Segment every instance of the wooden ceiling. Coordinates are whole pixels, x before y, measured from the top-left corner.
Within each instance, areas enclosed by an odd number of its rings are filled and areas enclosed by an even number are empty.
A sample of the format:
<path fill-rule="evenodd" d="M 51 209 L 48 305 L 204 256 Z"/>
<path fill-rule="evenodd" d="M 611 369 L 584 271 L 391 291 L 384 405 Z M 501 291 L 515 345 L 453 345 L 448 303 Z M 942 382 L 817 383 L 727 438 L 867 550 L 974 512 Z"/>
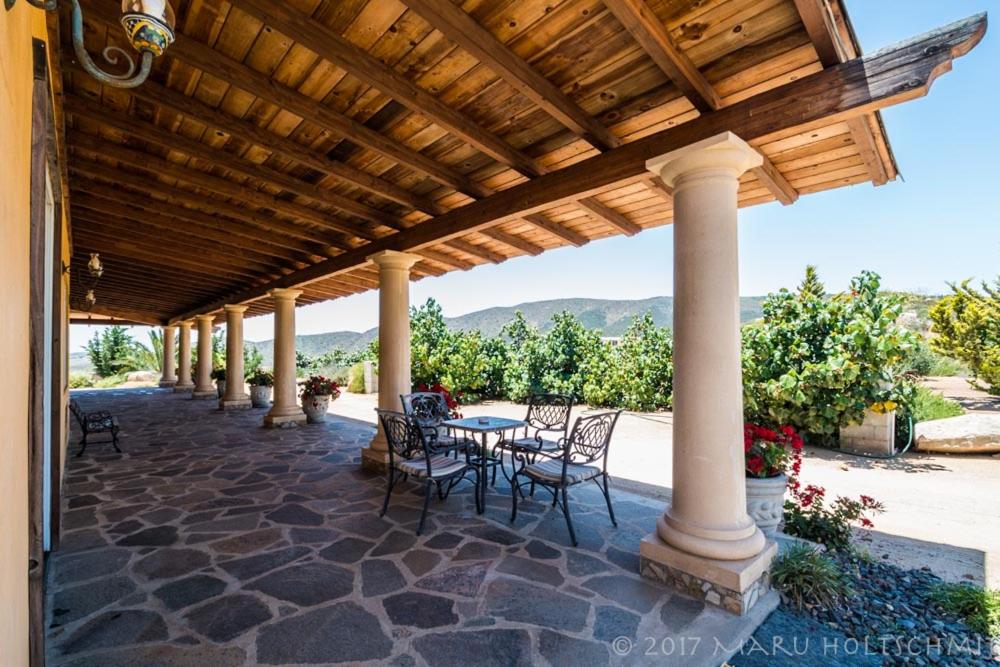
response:
<path fill-rule="evenodd" d="M 377 271 L 363 260 L 369 250 L 393 247 L 400 238 L 423 258 L 413 270 L 416 279 L 621 234 L 631 235 L 672 221 L 670 189 L 648 176 L 613 179 L 544 202 L 504 209 L 498 192 L 528 202 L 528 186 L 601 154 L 610 160 L 616 150 L 722 110 L 736 111 L 749 99 L 860 55 L 842 4 L 836 0 L 469 0 L 456 5 L 447 0 L 174 0 L 178 37 L 144 85 L 129 92 L 102 86 L 72 63 L 67 16 L 63 16 L 61 69 L 75 273 L 97 251 L 106 265 L 93 311 L 133 321 L 163 322 L 219 309 L 228 300 L 250 302 L 249 316 L 271 311 L 268 286 L 305 283 L 301 303 L 313 303 L 377 288 Z M 748 139 L 765 157 L 765 165 L 741 178 L 740 204 L 791 203 L 800 195 L 867 181 L 882 184 L 897 177 L 896 167 L 877 111 Z M 84 0 L 86 40 L 92 54 L 111 44 L 123 47 L 118 0 Z M 467 232 L 445 222 L 479 216 Z M 83 290 L 73 290 L 72 309 L 84 311 Z"/>

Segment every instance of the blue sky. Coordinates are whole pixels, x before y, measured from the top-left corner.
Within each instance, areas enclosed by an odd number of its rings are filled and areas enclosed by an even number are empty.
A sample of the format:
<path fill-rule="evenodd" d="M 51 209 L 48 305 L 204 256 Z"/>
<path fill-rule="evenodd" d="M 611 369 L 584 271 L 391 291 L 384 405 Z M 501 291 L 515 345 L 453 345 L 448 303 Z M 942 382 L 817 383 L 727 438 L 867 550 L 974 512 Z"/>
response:
<path fill-rule="evenodd" d="M 1000 39 L 995 25 L 975 51 L 956 61 L 954 70 L 938 79 L 927 97 L 882 111 L 903 179 L 878 188 L 865 184 L 807 196 L 788 208 L 775 203 L 740 211 L 741 294 L 758 295 L 798 283 L 806 264 L 816 264 L 829 290 L 840 290 L 863 268 L 880 272 L 887 287 L 935 294 L 945 292 L 947 282 L 970 277 L 983 280 L 1000 274 L 1000 137 L 997 110 L 1000 106 Z M 620 237 L 479 268 L 415 282 L 410 293 L 413 304 L 434 296 L 449 317 L 485 308 L 553 298 L 577 297 L 636 299 L 672 293 L 672 226 L 664 226 L 631 238 Z M 989 0 L 848 0 L 848 10 L 866 53 L 997 5 Z M 377 324 L 377 294 L 371 292 L 297 310 L 299 333 L 369 329 Z M 271 339 L 273 326 L 270 316 L 247 320 L 246 335 L 249 340 Z M 71 344 L 76 349 L 92 334 L 89 327 L 74 327 Z"/>

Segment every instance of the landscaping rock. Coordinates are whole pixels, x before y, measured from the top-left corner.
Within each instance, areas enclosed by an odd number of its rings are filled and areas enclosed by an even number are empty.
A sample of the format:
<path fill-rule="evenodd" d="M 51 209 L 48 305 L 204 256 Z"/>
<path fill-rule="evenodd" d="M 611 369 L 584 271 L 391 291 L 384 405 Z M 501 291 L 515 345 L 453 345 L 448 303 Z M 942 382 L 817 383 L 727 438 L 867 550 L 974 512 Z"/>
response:
<path fill-rule="evenodd" d="M 949 418 L 920 422 L 914 426 L 914 443 L 920 451 L 956 454 L 973 454 L 1000 453 L 1000 414 L 976 412 Z"/>

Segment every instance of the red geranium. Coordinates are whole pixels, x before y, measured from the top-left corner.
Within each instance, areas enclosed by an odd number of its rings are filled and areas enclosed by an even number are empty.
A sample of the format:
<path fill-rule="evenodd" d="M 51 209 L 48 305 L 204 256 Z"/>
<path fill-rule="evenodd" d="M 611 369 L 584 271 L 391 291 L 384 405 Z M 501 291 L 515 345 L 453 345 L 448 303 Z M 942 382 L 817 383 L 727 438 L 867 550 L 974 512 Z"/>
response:
<path fill-rule="evenodd" d="M 753 424 L 744 424 L 744 448 L 747 476 L 761 478 L 775 477 L 784 473 L 792 472 L 796 475 L 801 464 L 800 453 L 803 443 L 802 439 L 790 425 L 783 425 L 777 430 Z"/>
<path fill-rule="evenodd" d="M 454 397 L 450 391 L 439 382 L 435 382 L 433 385 L 429 386 L 425 383 L 421 383 L 417 385 L 417 390 L 421 392 L 432 392 L 441 394 L 444 398 L 445 402 L 451 413 L 451 417 L 455 419 L 459 419 L 463 416 L 457 409 L 460 404 L 459 400 L 462 396 L 462 392 L 457 392 Z"/>

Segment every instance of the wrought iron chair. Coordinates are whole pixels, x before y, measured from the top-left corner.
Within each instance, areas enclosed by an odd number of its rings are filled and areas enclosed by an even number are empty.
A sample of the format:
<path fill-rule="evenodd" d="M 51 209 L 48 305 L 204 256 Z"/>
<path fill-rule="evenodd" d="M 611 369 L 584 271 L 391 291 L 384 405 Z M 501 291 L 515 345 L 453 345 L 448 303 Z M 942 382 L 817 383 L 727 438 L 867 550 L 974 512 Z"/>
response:
<path fill-rule="evenodd" d="M 459 453 L 463 453 L 470 449 L 475 449 L 477 445 L 474 441 L 467 438 L 458 436 L 456 432 L 442 423 L 451 418 L 451 411 L 447 404 L 443 395 L 437 392 L 415 392 L 400 395 L 404 414 L 414 419 L 426 437 L 432 440 L 432 447 L 436 452 L 453 453 L 457 457 Z"/>
<path fill-rule="evenodd" d="M 467 450 L 464 459 L 451 458 L 430 446 L 435 442 L 419 425 L 415 418 L 395 411 L 378 410 L 379 418 L 388 443 L 389 463 L 387 489 L 380 517 L 386 514 L 392 490 L 399 479 L 411 476 L 425 484 L 424 508 L 415 534 L 420 535 L 424 526 L 433 487 L 437 487 L 439 498 L 444 500 L 457 483 L 463 480 L 470 471 L 474 474 L 476 509 L 481 512 L 479 488 L 479 470 L 470 462 Z"/>
<path fill-rule="evenodd" d="M 70 399 L 70 410 L 82 430 L 81 448 L 76 457 L 82 456 L 88 444 L 89 435 L 104 433 L 110 433 L 112 438 L 110 442 L 118 453 L 122 452 L 118 445 L 119 424 L 117 418 L 105 411 L 84 412 L 76 400 Z"/>
<path fill-rule="evenodd" d="M 512 462 L 515 466 L 518 458 L 533 464 L 539 456 L 556 457 L 561 455 L 562 448 L 561 441 L 567 434 L 573 402 L 573 396 L 558 394 L 532 394 L 529 399 L 523 438 L 502 439 L 494 448 L 492 454 L 494 458 L 505 450 L 511 453 Z M 512 478 L 503 467 L 501 458 L 501 469 L 508 481 Z M 542 436 L 547 433 L 556 434 L 556 439 L 548 439 Z M 494 467 L 492 483 L 495 483 L 496 467 Z M 533 428 L 534 434 L 529 433 Z"/>
<path fill-rule="evenodd" d="M 607 472 L 607 458 L 611 438 L 621 410 L 578 417 L 568 437 L 561 440 L 562 453 L 559 458 L 547 458 L 540 462 L 531 463 L 520 469 L 515 469 L 511 483 L 512 493 L 512 522 L 516 520 L 520 481 L 519 477 L 526 477 L 533 485 L 537 484 L 553 493 L 553 506 L 561 504 L 573 546 L 578 545 L 570 514 L 568 492 L 569 487 L 592 480 L 598 485 L 604 495 L 612 525 L 617 526 L 609 492 L 609 478 Z"/>

